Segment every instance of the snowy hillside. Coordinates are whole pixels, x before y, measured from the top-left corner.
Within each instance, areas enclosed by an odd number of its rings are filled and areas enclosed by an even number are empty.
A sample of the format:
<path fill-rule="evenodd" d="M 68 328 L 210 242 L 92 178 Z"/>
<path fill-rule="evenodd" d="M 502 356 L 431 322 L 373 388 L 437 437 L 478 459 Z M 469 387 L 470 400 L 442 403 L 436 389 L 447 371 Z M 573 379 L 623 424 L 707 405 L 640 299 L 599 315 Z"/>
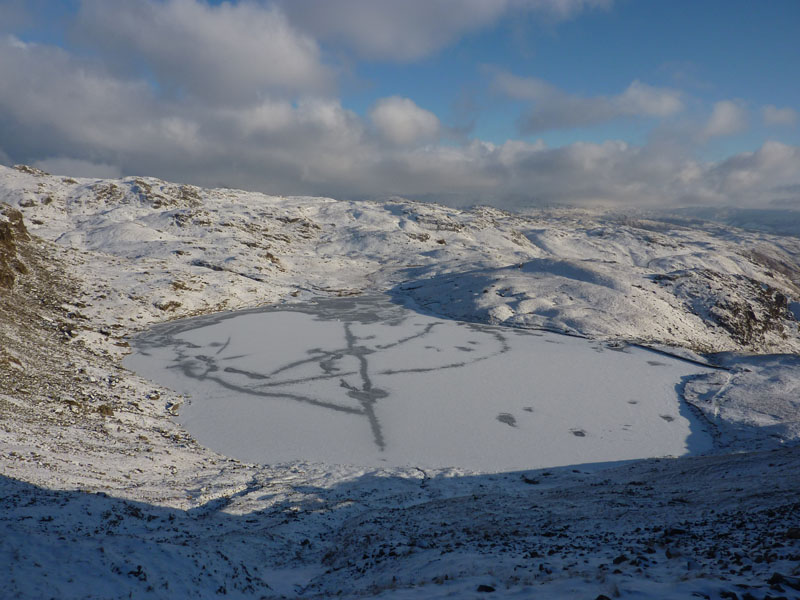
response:
<path fill-rule="evenodd" d="M 147 178 L 100 180 L 51 176 L 30 167 L 0 168 L 0 504 L 0 562 L 10 568 L 10 597 L 268 597 L 376 596 L 385 597 L 479 597 L 490 589 L 512 596 L 704 598 L 800 595 L 800 481 L 797 477 L 800 431 L 800 238 L 684 217 L 558 209 L 512 214 L 485 207 L 466 211 L 398 199 L 374 203 L 303 197 L 274 197 L 240 190 L 204 189 Z M 248 465 L 201 448 L 172 418 L 184 398 L 120 367 L 131 335 L 166 320 L 224 310 L 365 294 L 384 294 L 424 313 L 468 321 L 568 333 L 614 345 L 637 344 L 721 368 L 686 379 L 678 391 L 715 440 L 715 452 L 692 459 L 657 459 L 624 464 L 491 474 L 454 469 L 371 469 L 321 464 Z"/>
<path fill-rule="evenodd" d="M 133 301 L 140 307 L 135 329 L 155 321 L 212 309 L 231 308 L 326 293 L 354 293 L 366 289 L 391 290 L 411 297 L 430 312 L 466 319 L 685 347 L 704 352 L 743 350 L 759 352 L 797 352 L 800 346 L 796 316 L 800 316 L 800 240 L 720 227 L 705 229 L 584 211 L 545 211 L 522 217 L 487 207 L 468 212 L 400 200 L 381 203 L 357 203 L 318 198 L 272 197 L 234 190 L 204 190 L 141 177 L 110 181 L 50 177 L 3 168 L 0 200 L 23 211 L 31 233 L 92 256 L 90 285 L 99 286 L 87 311 L 112 311 Z"/>

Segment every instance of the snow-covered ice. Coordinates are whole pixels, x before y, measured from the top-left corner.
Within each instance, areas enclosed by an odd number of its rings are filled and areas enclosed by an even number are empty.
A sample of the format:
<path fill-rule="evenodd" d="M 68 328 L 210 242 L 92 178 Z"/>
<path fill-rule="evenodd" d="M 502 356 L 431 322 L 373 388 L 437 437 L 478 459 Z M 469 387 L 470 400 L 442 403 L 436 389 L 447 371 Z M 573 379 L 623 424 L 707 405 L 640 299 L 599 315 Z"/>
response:
<path fill-rule="evenodd" d="M 678 396 L 682 379 L 713 370 L 637 347 L 611 346 L 570 336 L 470 324 L 423 315 L 376 297 L 325 300 L 306 306 L 295 305 L 170 323 L 140 337 L 125 364 L 143 376 L 191 396 L 178 420 L 202 443 L 229 456 L 253 462 L 272 463 L 299 460 L 379 466 L 457 467 L 483 471 L 515 470 L 703 452 L 711 448 L 711 436 Z"/>

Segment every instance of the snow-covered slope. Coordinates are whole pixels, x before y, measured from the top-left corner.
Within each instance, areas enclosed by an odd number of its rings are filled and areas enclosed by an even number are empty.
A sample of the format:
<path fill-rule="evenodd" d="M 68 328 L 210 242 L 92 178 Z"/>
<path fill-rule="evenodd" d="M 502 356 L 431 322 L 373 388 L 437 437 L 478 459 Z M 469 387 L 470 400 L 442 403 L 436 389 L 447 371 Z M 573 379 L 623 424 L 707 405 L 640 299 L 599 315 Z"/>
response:
<path fill-rule="evenodd" d="M 614 338 L 692 348 L 700 351 L 747 350 L 761 352 L 797 352 L 800 344 L 795 314 L 800 298 L 800 240 L 720 227 L 709 230 L 583 211 L 548 211 L 526 216 L 509 214 L 489 208 L 466 211 L 400 200 L 381 203 L 351 203 L 318 198 L 284 198 L 234 190 L 204 190 L 142 177 L 117 181 L 77 180 L 3 168 L 0 172 L 0 200 L 23 211 L 32 233 L 83 252 L 93 253 L 91 270 L 105 269 L 97 286 L 97 310 L 110 310 L 134 300 L 144 312 L 137 325 L 214 308 L 230 308 L 336 291 L 350 293 L 366 289 L 391 289 L 415 299 L 420 306 L 435 313 L 470 320 L 567 331 L 594 337 Z M 127 294 L 115 302 L 99 296 Z"/>
<path fill-rule="evenodd" d="M 587 211 L 549 210 L 519 216 L 487 207 L 466 211 L 399 200 L 376 203 L 271 196 L 235 190 L 207 190 L 145 178 L 95 180 L 54 177 L 26 167 L 0 169 L 0 297 L 0 503 L 0 561 L 10 573 L 4 590 L 11 597 L 253 597 L 320 597 L 332 595 L 398 597 L 475 596 L 492 588 L 508 596 L 587 597 L 763 597 L 799 594 L 797 562 L 800 555 L 797 404 L 800 300 L 800 239 L 718 225 Z M 373 470 L 331 465 L 246 465 L 203 449 L 170 419 L 182 398 L 119 367 L 129 335 L 168 319 L 219 310 L 365 292 L 384 292 L 422 311 L 468 320 L 556 330 L 611 341 L 641 343 L 729 368 L 684 382 L 679 391 L 706 421 L 719 449 L 746 453 L 641 462 L 596 472 L 581 466 L 557 470 L 489 475 L 459 471 Z"/>

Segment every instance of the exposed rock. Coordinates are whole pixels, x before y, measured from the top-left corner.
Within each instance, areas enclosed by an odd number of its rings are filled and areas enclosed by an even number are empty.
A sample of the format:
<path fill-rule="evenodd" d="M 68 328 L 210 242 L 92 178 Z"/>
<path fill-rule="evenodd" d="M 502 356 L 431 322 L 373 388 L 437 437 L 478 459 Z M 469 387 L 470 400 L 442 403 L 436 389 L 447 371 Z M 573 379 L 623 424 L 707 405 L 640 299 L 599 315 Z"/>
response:
<path fill-rule="evenodd" d="M 496 416 L 496 418 L 499 422 L 503 423 L 512 427 L 516 427 L 516 418 L 512 414 L 508 413 L 501 413 Z"/>
<path fill-rule="evenodd" d="M 42 177 L 49 176 L 50 174 L 40 169 L 23 164 L 18 164 L 11 167 L 18 171 L 38 177 Z"/>
<path fill-rule="evenodd" d="M 777 340 L 797 337 L 798 327 L 794 314 L 790 309 L 787 294 L 766 282 L 741 275 L 726 274 L 706 269 L 694 269 L 677 271 L 653 276 L 653 280 L 663 286 L 671 288 L 676 296 L 684 302 L 690 312 L 697 315 L 712 327 L 716 325 L 724 329 L 737 344 L 744 348 L 755 351 L 766 349 Z"/>
<path fill-rule="evenodd" d="M 11 289 L 18 275 L 27 273 L 27 269 L 18 252 L 17 244 L 30 240 L 29 235 L 23 221 L 23 216 L 21 212 L 3 203 L 0 207 L 0 289 Z"/>

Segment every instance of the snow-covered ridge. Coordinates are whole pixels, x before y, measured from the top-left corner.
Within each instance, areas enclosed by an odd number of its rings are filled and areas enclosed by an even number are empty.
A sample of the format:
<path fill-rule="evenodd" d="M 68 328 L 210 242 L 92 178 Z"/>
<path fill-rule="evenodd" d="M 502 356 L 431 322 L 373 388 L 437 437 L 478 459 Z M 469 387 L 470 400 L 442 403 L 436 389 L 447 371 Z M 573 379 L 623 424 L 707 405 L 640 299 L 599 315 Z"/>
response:
<path fill-rule="evenodd" d="M 599 338 L 632 340 L 648 344 L 679 346 L 702 352 L 737 350 L 774 353 L 800 351 L 797 317 L 800 295 L 800 240 L 720 226 L 702 228 L 600 212 L 553 210 L 518 216 L 487 207 L 466 211 L 400 200 L 355 203 L 308 197 L 279 197 L 228 189 L 209 190 L 152 179 L 92 180 L 48 176 L 33 169 L 0 169 L 0 200 L 22 210 L 32 233 L 76 250 L 101 254 L 108 270 L 99 278 L 97 260 L 92 266 L 96 300 L 87 310 L 116 312 L 133 301 L 139 307 L 133 330 L 165 318 L 324 294 L 383 290 L 413 298 L 421 308 L 446 316 L 516 326 L 546 328 Z M 110 316 L 131 330 L 123 314 Z"/>

